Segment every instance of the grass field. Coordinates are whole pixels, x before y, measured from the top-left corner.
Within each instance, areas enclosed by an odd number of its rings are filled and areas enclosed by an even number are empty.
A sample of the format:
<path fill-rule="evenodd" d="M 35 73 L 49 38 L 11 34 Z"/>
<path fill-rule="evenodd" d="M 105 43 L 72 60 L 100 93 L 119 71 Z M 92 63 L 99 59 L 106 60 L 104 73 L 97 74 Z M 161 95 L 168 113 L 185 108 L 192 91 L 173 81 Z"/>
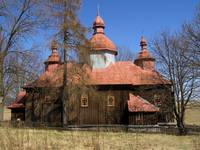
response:
<path fill-rule="evenodd" d="M 114 132 L 105 132 L 83 131 L 63 131 L 49 130 L 27 129 L 4 128 L 0 128 L 0 149 L 5 150 L 44 150 L 48 149 L 57 150 L 55 149 L 64 150 L 198 150 L 200 147 L 200 135 L 192 136 L 175 136 L 171 135 L 151 134 L 128 133 L 122 132 L 112 133 Z"/>
<path fill-rule="evenodd" d="M 64 131 L 50 130 L 28 129 L 6 128 L 0 127 L 0 150 L 50 150 L 111 150 L 200 150 L 200 135 L 192 136 L 179 136 L 160 134 L 148 134 L 136 133 L 116 132 L 118 133 L 111 132 L 77 131 Z M 186 116 L 185 120 L 187 124 L 200 125 L 200 105 L 193 106 L 189 106 L 186 112 Z"/>
<path fill-rule="evenodd" d="M 186 124 L 196 125 L 200 125 L 200 104 L 198 103 L 194 103 L 196 104 L 189 104 L 186 110 L 185 121 Z"/>

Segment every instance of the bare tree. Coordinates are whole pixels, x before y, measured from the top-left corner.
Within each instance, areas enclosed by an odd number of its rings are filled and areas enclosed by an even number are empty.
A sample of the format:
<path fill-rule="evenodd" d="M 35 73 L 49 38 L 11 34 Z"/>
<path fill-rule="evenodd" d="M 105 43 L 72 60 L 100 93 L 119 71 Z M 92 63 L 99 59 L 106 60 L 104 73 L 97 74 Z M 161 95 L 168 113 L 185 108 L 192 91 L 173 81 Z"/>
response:
<path fill-rule="evenodd" d="M 39 0 L 23 0 L 17 1 L 13 0 L 7 1 L 2 0 L 1 2 L 0 0 L 0 96 L 4 99 L 6 95 L 6 93 L 5 89 L 7 89 L 10 84 L 8 86 L 8 78 L 12 77 L 7 75 L 13 71 L 10 71 L 17 68 L 10 68 L 14 65 L 11 65 L 12 63 L 14 64 L 13 59 L 9 59 L 15 55 L 15 53 L 21 54 L 24 53 L 23 56 L 26 52 L 20 47 L 27 46 L 27 45 L 23 43 L 26 43 L 32 36 L 36 28 L 40 25 L 41 21 L 39 16 L 41 11 L 36 11 L 40 8 L 39 5 Z"/>
<path fill-rule="evenodd" d="M 4 83 L 5 87 L 4 91 L 6 96 L 8 95 L 12 97 L 16 95 L 21 89 L 21 87 L 35 80 L 38 76 L 41 71 L 41 61 L 39 55 L 35 53 L 37 52 L 35 50 L 31 51 L 27 51 L 11 53 L 6 57 L 5 62 L 8 65 L 5 65 L 4 72 L 5 77 L 4 78 Z"/>
<path fill-rule="evenodd" d="M 41 25 L 42 17 L 40 17 L 42 11 L 39 11 L 41 4 L 39 0 L 18 0 L 20 1 L 12 0 L 1 0 L 0 3 L 0 96 L 2 107 L 5 103 L 6 97 L 9 94 L 15 95 L 10 91 L 14 91 L 15 94 L 19 88 L 20 80 L 16 78 L 22 70 L 19 65 L 15 62 L 14 56 L 20 56 L 19 59 L 24 60 L 25 57 L 21 58 L 28 52 L 24 49 L 30 48 L 30 45 L 28 44 L 33 36 L 35 29 Z M 23 64 L 29 66 L 31 63 L 27 64 Z M 1 110 L 3 113 L 3 106 Z M 30 56 L 26 58 L 31 58 Z"/>
<path fill-rule="evenodd" d="M 194 19 L 190 22 L 183 24 L 182 29 L 181 35 L 186 43 L 188 44 L 188 49 L 189 49 L 188 53 L 191 53 L 193 57 L 190 58 L 190 61 L 191 65 L 195 66 L 197 69 L 198 70 L 200 71 L 200 8 L 200 4 L 199 4 L 196 10 L 196 13 Z M 200 72 L 198 74 L 200 78 Z"/>
<path fill-rule="evenodd" d="M 196 67 L 190 65 L 190 60 L 193 59 L 193 55 L 190 53 L 188 53 L 189 49 L 188 45 L 181 36 L 171 35 L 166 32 L 163 32 L 158 38 L 153 41 L 153 48 L 158 61 L 160 70 L 163 76 L 165 76 L 170 82 L 171 80 L 174 97 L 173 104 L 173 108 L 175 117 L 179 131 L 179 134 L 182 135 L 186 134 L 186 130 L 184 122 L 185 110 L 188 103 L 191 100 L 196 96 L 199 85 L 197 75 L 197 71 Z"/>
<path fill-rule="evenodd" d="M 6 13 L 4 13 L 4 9 L 6 5 L 4 4 L 6 4 L 4 0 L 1 0 L 0 5 L 0 16 L 2 16 Z"/>

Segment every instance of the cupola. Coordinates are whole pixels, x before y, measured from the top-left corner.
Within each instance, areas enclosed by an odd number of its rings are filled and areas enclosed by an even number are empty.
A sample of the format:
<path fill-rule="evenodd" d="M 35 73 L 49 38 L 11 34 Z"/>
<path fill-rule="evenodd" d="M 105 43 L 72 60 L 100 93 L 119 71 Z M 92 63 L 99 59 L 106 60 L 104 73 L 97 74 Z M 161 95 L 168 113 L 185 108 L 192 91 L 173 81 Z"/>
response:
<path fill-rule="evenodd" d="M 51 43 L 51 54 L 48 58 L 48 60 L 44 62 L 45 66 L 45 71 L 52 71 L 56 68 L 61 64 L 62 64 L 61 61 L 57 48 L 57 44 L 55 40 L 54 39 Z"/>
<path fill-rule="evenodd" d="M 104 34 L 104 29 L 105 27 L 103 19 L 98 15 L 97 15 L 94 22 L 93 23 L 94 34 L 100 33 Z"/>
<path fill-rule="evenodd" d="M 112 41 L 106 36 L 105 35 L 104 31 L 105 27 L 105 25 L 103 19 L 98 15 L 97 15 L 94 22 L 93 21 L 93 26 L 94 32 L 92 37 L 90 41 L 91 41 L 92 50 L 99 51 L 110 51 L 110 52 L 115 54 L 116 56 L 117 52 L 116 47 Z"/>
<path fill-rule="evenodd" d="M 93 23 L 93 27 L 94 31 L 92 38 L 90 40 L 91 45 L 90 58 L 91 64 L 93 68 L 103 68 L 107 67 L 110 63 L 114 63 L 115 61 L 115 56 L 117 55 L 117 51 L 116 47 L 112 41 L 106 36 L 104 32 L 105 26 L 103 19 L 101 18 L 99 14 L 98 13 Z"/>
<path fill-rule="evenodd" d="M 139 53 L 137 58 L 135 59 L 134 64 L 136 64 L 136 65 L 141 67 L 143 69 L 148 70 L 152 70 L 156 69 L 154 67 L 155 58 L 152 57 L 147 48 L 147 43 L 144 37 L 142 35 L 140 43 L 141 49 L 141 51 Z"/>

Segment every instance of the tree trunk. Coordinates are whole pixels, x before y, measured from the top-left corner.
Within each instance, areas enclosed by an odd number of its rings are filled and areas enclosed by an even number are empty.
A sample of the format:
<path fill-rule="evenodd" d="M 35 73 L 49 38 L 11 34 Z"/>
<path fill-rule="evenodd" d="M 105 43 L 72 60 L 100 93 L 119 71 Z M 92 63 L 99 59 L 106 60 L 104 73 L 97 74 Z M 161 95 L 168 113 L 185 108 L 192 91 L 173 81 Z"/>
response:
<path fill-rule="evenodd" d="M 68 125 L 68 96 L 67 81 L 67 71 L 66 69 L 67 63 L 64 63 L 64 67 L 63 80 L 62 95 L 62 103 L 63 107 L 62 108 L 63 110 L 62 115 L 63 127 L 67 127 Z"/>
<path fill-rule="evenodd" d="M 3 67 L 4 59 L 4 53 L 0 53 L 0 110 L 1 108 L 0 113 L 0 121 L 3 120 L 4 106 L 4 84 L 3 80 L 4 76 L 4 71 Z"/>
<path fill-rule="evenodd" d="M 64 16 L 63 27 L 64 25 L 63 34 L 64 34 L 63 41 L 63 49 L 64 57 L 63 74 L 63 88 L 62 95 L 63 111 L 63 127 L 67 127 L 68 125 L 68 95 L 67 78 L 67 56 L 66 58 L 67 54 L 67 49 L 68 33 L 67 28 L 65 27 L 67 24 L 67 20 L 66 16 Z M 64 13 L 66 13 L 67 12 L 66 7 L 67 9 L 67 4 L 65 0 L 64 2 L 64 10 L 65 8 Z"/>
<path fill-rule="evenodd" d="M 178 131 L 178 135 L 186 135 L 187 133 L 187 129 L 186 129 L 184 124 L 183 117 L 179 117 L 176 119 L 177 123 Z"/>
<path fill-rule="evenodd" d="M 3 67 L 4 59 L 5 58 L 3 53 L 0 53 L 0 96 L 3 97 L 4 97 L 4 85 L 3 81 L 4 75 L 4 71 Z"/>

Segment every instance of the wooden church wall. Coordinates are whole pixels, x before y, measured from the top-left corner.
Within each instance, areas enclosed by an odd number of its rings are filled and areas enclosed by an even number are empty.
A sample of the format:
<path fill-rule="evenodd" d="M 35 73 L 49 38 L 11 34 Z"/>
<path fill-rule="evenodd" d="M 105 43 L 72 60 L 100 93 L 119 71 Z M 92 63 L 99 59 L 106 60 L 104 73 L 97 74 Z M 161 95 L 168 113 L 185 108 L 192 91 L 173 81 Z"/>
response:
<path fill-rule="evenodd" d="M 171 100 L 172 96 L 171 93 L 170 86 L 166 87 L 160 86 L 139 86 L 135 87 L 109 86 L 103 86 L 97 88 L 95 92 L 88 92 L 88 106 L 84 108 L 81 104 L 81 92 L 77 93 L 73 96 L 71 96 L 68 105 L 68 109 L 67 113 L 69 122 L 69 124 L 73 125 L 96 124 L 139 124 L 136 121 L 136 115 L 132 113 L 128 113 L 127 102 L 129 98 L 129 92 L 130 92 L 136 95 L 139 95 L 150 102 L 150 103 L 155 104 L 155 94 L 161 101 L 160 109 L 162 112 L 159 117 L 162 122 L 163 118 L 167 118 L 166 122 L 173 118 Z M 48 92 L 28 91 L 29 93 L 26 101 L 25 118 L 26 123 L 46 124 L 58 126 L 62 125 L 62 105 L 59 92 L 53 90 Z M 144 119 L 143 124 L 150 124 L 153 115 L 147 113 L 143 115 Z M 109 95 L 114 97 L 114 106 L 108 106 L 108 99 Z M 55 93 L 54 97 L 48 93 Z"/>
<path fill-rule="evenodd" d="M 126 103 L 127 91 L 123 91 L 113 90 L 109 91 L 99 90 L 94 94 L 89 94 L 88 99 L 88 106 L 86 107 L 81 106 L 81 98 L 77 101 L 79 101 L 79 107 L 77 124 L 81 125 L 86 124 L 121 124 L 125 122 L 125 115 L 124 115 L 126 107 Z M 108 98 L 109 96 L 113 96 L 114 98 L 114 106 L 108 106 Z M 126 117 L 128 117 L 127 114 Z"/>
<path fill-rule="evenodd" d="M 149 125 L 156 124 L 158 122 L 157 118 L 157 114 L 155 113 L 146 113 L 142 112 L 132 113 L 130 111 L 129 116 L 129 124 L 132 125 Z"/>
<path fill-rule="evenodd" d="M 61 116 L 62 110 L 62 106 L 60 101 L 58 101 L 59 97 L 58 93 L 54 90 L 49 93 L 50 94 L 39 91 L 35 92 L 31 91 L 26 101 L 25 117 L 25 121 L 27 125 L 34 125 L 32 124 L 39 125 L 60 126 L 62 125 L 62 114 Z M 52 93 L 54 94 L 52 97 Z"/>
<path fill-rule="evenodd" d="M 158 117 L 160 115 L 160 117 L 159 117 L 161 122 L 165 122 L 164 121 L 168 122 L 173 120 L 173 107 L 172 109 L 173 104 L 172 102 L 173 98 L 171 90 L 171 86 L 169 85 L 164 85 L 166 86 L 160 85 L 162 86 L 156 85 L 158 86 L 139 86 L 134 88 L 134 90 L 133 90 L 135 95 L 138 95 L 145 99 L 156 106 L 158 106 L 161 113 L 159 114 L 158 113 Z"/>
<path fill-rule="evenodd" d="M 37 96 L 33 93 L 27 90 L 27 98 L 25 102 L 25 121 L 26 125 L 30 125 L 30 127 L 33 121 L 33 116 L 34 114 L 33 113 L 34 109 L 33 104 L 34 100 L 36 97 Z"/>

